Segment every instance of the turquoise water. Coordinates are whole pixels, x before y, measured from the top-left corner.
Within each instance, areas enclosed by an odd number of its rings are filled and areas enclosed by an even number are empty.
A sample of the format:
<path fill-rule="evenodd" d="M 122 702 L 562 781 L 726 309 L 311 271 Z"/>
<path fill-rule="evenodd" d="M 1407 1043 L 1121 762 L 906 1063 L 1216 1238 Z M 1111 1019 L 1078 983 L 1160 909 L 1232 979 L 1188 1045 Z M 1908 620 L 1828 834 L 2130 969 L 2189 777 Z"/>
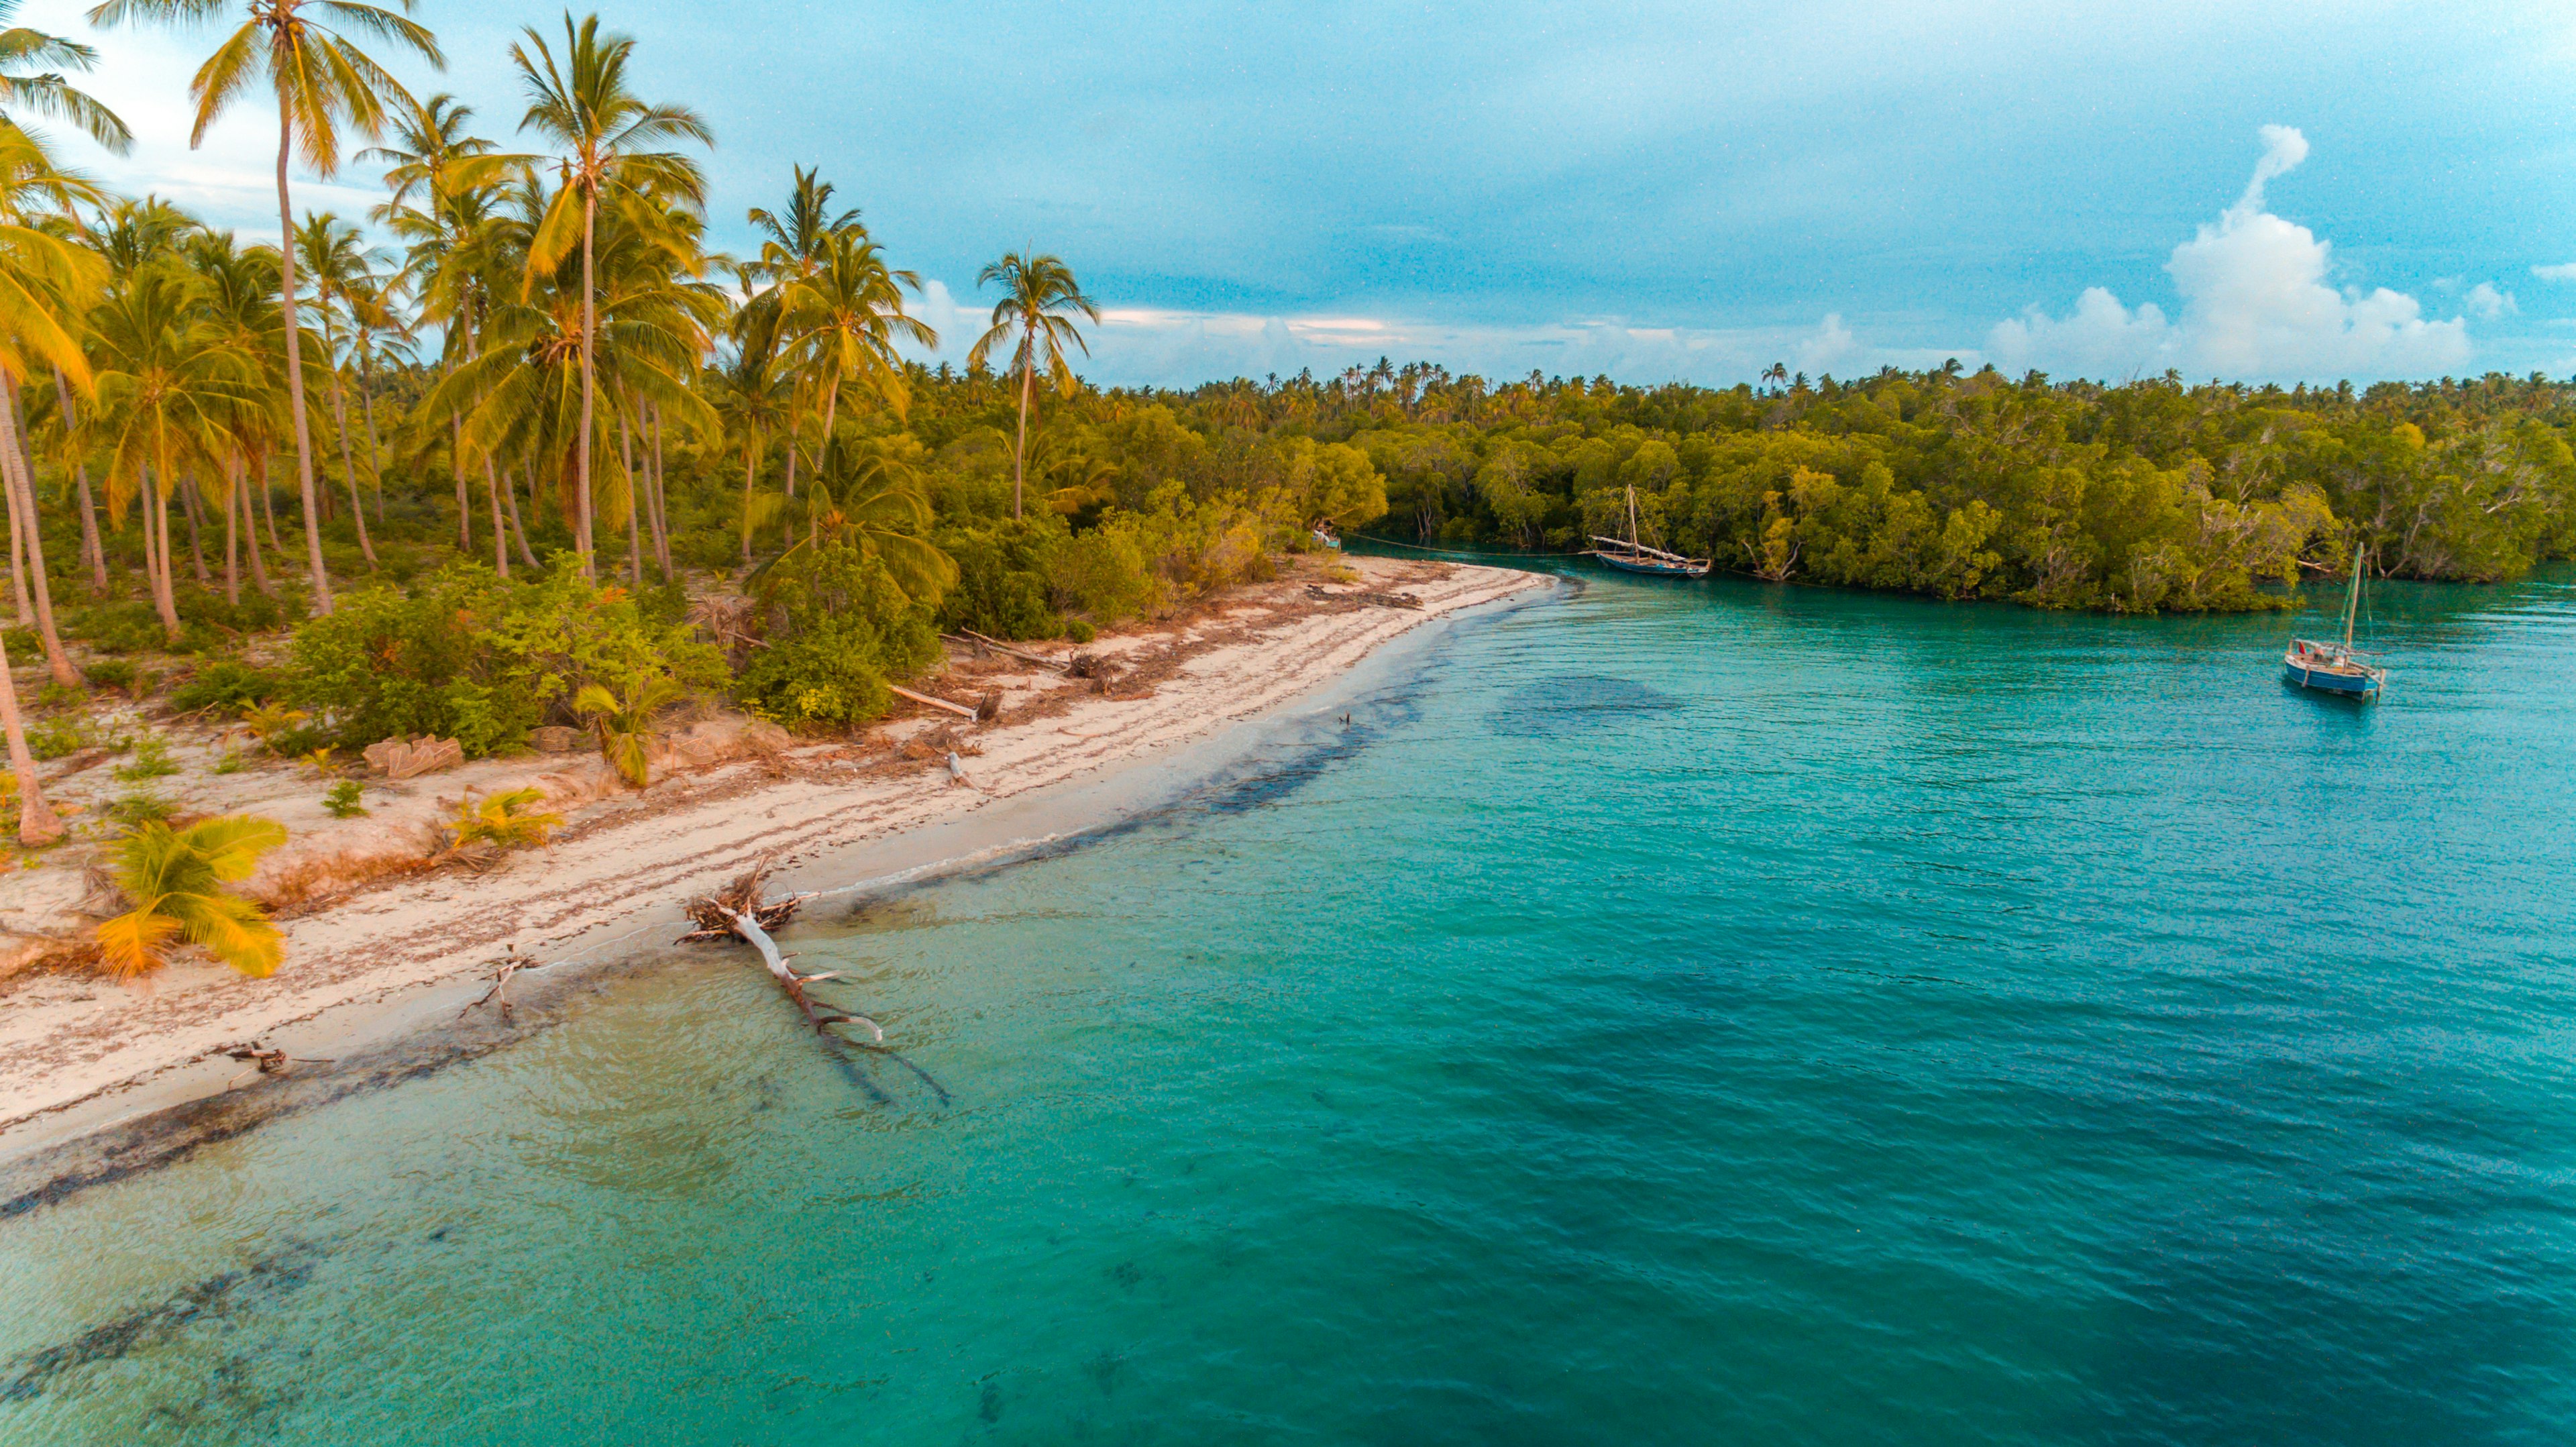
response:
<path fill-rule="evenodd" d="M 413 1083 L 286 1119 L 163 1170 L 0 1222 L 0 1439 L 11 1442 L 530 1443 L 1084 1442 L 2559 1443 L 2576 1434 L 2576 809 L 2576 587 L 2565 576 L 2510 588 L 2383 588 L 2374 623 L 2396 669 L 2389 698 L 2366 708 L 2275 683 L 2284 619 L 2118 621 L 1725 583 L 1696 588 L 1596 578 L 1576 596 L 1459 626 L 1410 673 L 1165 816 L 1073 851 L 798 928 L 805 966 L 833 965 L 949 1100 L 890 1058 L 837 1069 L 740 954 L 691 954 L 609 982 L 563 1025 Z"/>

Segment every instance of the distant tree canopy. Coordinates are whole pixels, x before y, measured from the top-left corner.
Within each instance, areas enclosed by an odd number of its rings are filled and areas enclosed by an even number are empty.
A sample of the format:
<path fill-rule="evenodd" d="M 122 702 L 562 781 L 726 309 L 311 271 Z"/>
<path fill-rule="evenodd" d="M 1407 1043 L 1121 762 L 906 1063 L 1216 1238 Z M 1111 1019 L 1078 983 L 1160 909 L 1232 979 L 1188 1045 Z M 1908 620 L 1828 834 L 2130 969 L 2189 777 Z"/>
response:
<path fill-rule="evenodd" d="M 1106 392 L 1079 400 L 1070 445 L 1118 467 L 1130 491 L 1152 478 L 1259 480 L 1284 466 L 1284 441 L 1357 451 L 1381 479 L 1386 536 L 1425 543 L 1568 552 L 1623 524 L 1630 485 L 1648 538 L 1746 574 L 1964 598 L 2008 598 L 2043 607 L 2133 611 L 2250 609 L 2281 601 L 2258 585 L 2345 566 L 2356 542 L 2380 576 L 2497 581 L 2576 552 L 2576 382 L 2503 378 L 2324 389 L 2184 384 L 2174 375 L 2115 386 L 1949 369 L 1717 389 L 1530 377 L 1504 384 L 1384 361 L 1330 379 L 1240 380 L 1183 391 Z"/>

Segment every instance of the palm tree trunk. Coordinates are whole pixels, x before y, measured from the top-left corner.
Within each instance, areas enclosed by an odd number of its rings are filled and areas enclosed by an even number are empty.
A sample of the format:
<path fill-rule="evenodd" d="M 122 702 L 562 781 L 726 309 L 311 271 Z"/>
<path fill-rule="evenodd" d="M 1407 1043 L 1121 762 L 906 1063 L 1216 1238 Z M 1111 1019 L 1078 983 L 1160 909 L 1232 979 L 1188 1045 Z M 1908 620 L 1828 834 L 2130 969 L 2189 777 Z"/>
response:
<path fill-rule="evenodd" d="M 578 438 L 576 501 L 577 548 L 580 554 L 585 578 L 594 578 L 591 479 L 591 459 L 595 397 L 595 276 L 594 255 L 596 190 L 585 191 L 583 254 L 583 315 L 581 349 L 583 392 Z"/>
<path fill-rule="evenodd" d="M 247 473 L 241 470 L 237 460 L 236 467 L 240 482 L 236 489 L 240 499 L 241 514 L 248 536 L 247 552 L 250 570 L 254 584 L 263 595 L 272 598 L 276 597 L 276 590 L 266 570 L 263 549 L 259 535 L 257 518 L 253 515 L 247 488 Z"/>
<path fill-rule="evenodd" d="M 618 416 L 623 474 L 629 495 L 629 524 L 630 576 L 635 587 L 640 591 L 643 577 L 641 527 L 643 505 L 637 485 L 632 437 L 627 415 L 622 409 Z"/>
<path fill-rule="evenodd" d="M 181 474 L 180 480 L 183 509 L 191 541 L 193 571 L 196 580 L 202 587 L 210 584 L 211 579 L 204 557 L 200 534 L 200 517 L 202 510 L 199 490 L 193 480 L 193 472 Z"/>
<path fill-rule="evenodd" d="M 162 474 L 162 488 L 152 491 L 152 510 L 144 524 L 154 532 L 160 563 L 155 603 L 170 643 L 176 645 L 184 631 L 175 610 L 175 581 L 168 514 L 170 474 Z"/>
<path fill-rule="evenodd" d="M 361 358 L 361 393 L 370 452 L 370 482 L 377 509 L 379 526 L 385 522 L 385 506 L 381 474 L 380 445 L 373 408 L 371 336 L 365 328 L 360 328 Z"/>
<path fill-rule="evenodd" d="M 362 552 L 371 569 L 379 564 L 373 551 L 364 516 L 364 508 L 356 482 L 345 413 L 345 402 L 340 373 L 335 361 L 331 371 L 334 420 L 343 461 L 344 482 L 352 503 L 352 520 Z M 331 344 L 327 298 L 323 298 L 327 346 Z"/>
<path fill-rule="evenodd" d="M 75 466 L 82 531 L 84 563 L 91 569 L 93 592 L 104 593 L 109 585 L 102 541 L 97 523 L 85 460 L 79 460 Z M 64 428 L 67 435 L 77 426 L 77 420 L 72 395 L 62 372 L 56 367 L 53 373 Z"/>
<path fill-rule="evenodd" d="M 1018 436 L 1015 453 L 1014 498 L 1014 519 L 1019 520 L 1022 515 L 1026 441 L 1033 386 L 1033 356 L 1024 356 L 1022 365 L 1023 377 L 1019 409 Z"/>
<path fill-rule="evenodd" d="M 484 461 L 491 514 L 491 527 L 494 539 L 496 574 L 505 580 L 509 575 L 508 533 L 503 521 L 500 477 L 488 456 Z"/>
<path fill-rule="evenodd" d="M 781 511 L 783 545 L 792 545 L 794 540 L 793 519 L 798 448 L 793 419 L 791 416 L 786 439 L 786 456 L 784 502 Z"/>
<path fill-rule="evenodd" d="M 472 550 L 470 495 L 466 477 L 461 436 L 461 422 L 452 422 L 451 464 L 459 513 L 460 551 L 470 555 Z"/>
<path fill-rule="evenodd" d="M 269 453 L 264 446 L 256 460 L 260 499 L 267 530 L 269 544 L 280 556 L 282 565 L 292 560 L 283 544 L 275 522 L 273 502 L 273 489 L 269 472 Z"/>
<path fill-rule="evenodd" d="M 238 581 L 238 523 L 240 487 L 228 474 L 224 495 L 226 505 L 224 581 L 227 606 L 237 609 L 240 603 Z"/>
<path fill-rule="evenodd" d="M 652 450 L 650 470 L 650 486 L 653 503 L 652 521 L 656 556 L 665 584 L 671 583 L 674 573 L 671 558 L 667 517 L 667 501 L 664 485 L 664 460 L 661 411 L 657 402 L 652 409 Z"/>
<path fill-rule="evenodd" d="M 13 598 L 12 626 L 24 627 L 33 620 L 33 607 L 24 564 L 25 551 L 25 527 L 13 480 L 6 491 L 9 532 L 9 565 Z"/>
<path fill-rule="evenodd" d="M 71 664 L 61 642 L 50 597 L 50 584 L 43 548 L 42 517 L 34 487 L 32 459 L 26 449 L 18 379 L 0 371 L 0 419 L 7 427 L 7 460 L 13 467 L 11 482 L 25 519 L 26 578 L 32 585 L 34 616 L 52 680 L 66 687 L 78 687 L 84 680 Z"/>
<path fill-rule="evenodd" d="M 540 566 L 533 552 L 517 501 L 515 480 L 509 478 L 505 471 L 504 480 L 509 484 L 503 491 L 508 503 L 508 518 L 515 535 L 520 554 L 527 567 L 534 569 Z M 533 469 L 531 475 L 533 487 Z"/>
<path fill-rule="evenodd" d="M 288 385 L 295 437 L 314 613 L 327 616 L 332 610 L 332 598 L 323 555 L 300 352 L 300 328 L 288 168 L 293 132 L 290 88 L 278 87 L 281 129 L 275 172 L 282 228 L 281 257 L 281 300 L 286 349 Z"/>
<path fill-rule="evenodd" d="M 741 560 L 747 567 L 752 558 L 752 525 L 751 508 L 756 469 L 755 454 L 747 446 L 745 456 L 745 468 L 741 522 Z"/>
<path fill-rule="evenodd" d="M 43 797 L 34 759 L 26 739 L 12 675 L 5 652 L 5 645 L 0 645 L 0 731 L 5 733 L 11 769 L 17 783 L 21 806 L 18 828 L 20 844 L 31 847 L 48 844 L 60 838 L 64 828 Z"/>

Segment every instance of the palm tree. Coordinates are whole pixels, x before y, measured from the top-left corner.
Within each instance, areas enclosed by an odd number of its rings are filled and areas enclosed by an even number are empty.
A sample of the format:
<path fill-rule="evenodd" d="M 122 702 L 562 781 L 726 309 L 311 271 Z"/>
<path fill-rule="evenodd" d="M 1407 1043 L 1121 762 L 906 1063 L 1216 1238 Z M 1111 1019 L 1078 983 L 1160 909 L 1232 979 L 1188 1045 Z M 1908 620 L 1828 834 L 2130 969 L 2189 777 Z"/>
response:
<path fill-rule="evenodd" d="M 712 130 L 687 107 L 645 104 L 629 87 L 627 69 L 636 42 L 622 34 L 601 35 L 595 13 L 576 24 L 565 14 L 566 53 L 561 64 L 533 26 L 524 30 L 526 43 L 511 46 L 530 102 L 520 129 L 533 130 L 567 153 L 559 159 L 562 184 L 530 242 L 528 283 L 533 290 L 539 269 L 551 273 L 569 258 L 577 215 L 583 264 L 580 327 L 581 410 L 574 456 L 577 469 L 575 537 L 585 576 L 593 576 L 592 464 L 596 392 L 596 231 L 603 192 L 648 189 L 693 207 L 703 204 L 703 180 L 695 164 L 675 152 L 644 149 L 654 144 L 685 139 L 713 145 Z"/>
<path fill-rule="evenodd" d="M 283 957 L 283 938 L 255 904 L 222 888 L 248 878 L 264 854 L 287 841 L 286 828 L 271 819 L 238 815 L 204 820 L 178 830 L 159 822 L 145 823 L 119 843 L 113 875 L 135 908 L 96 927 L 104 961 L 120 977 L 159 968 L 171 937 L 180 936 L 248 976 L 265 977 L 274 971 Z"/>
<path fill-rule="evenodd" d="M 909 398 L 895 341 L 899 335 L 929 349 L 939 346 L 936 331 L 903 311 L 902 289 L 920 290 L 917 274 L 889 269 L 877 245 L 854 223 L 827 236 L 810 271 L 783 287 L 780 322 L 789 359 L 812 378 L 824 406 L 819 454 L 830 446 L 841 392 L 856 383 L 900 414 Z"/>
<path fill-rule="evenodd" d="M 829 544 L 849 545 L 881 562 L 898 589 L 912 600 L 932 607 L 957 581 L 960 569 L 950 556 L 925 537 L 936 516 L 908 462 L 872 447 L 847 450 L 834 446 L 819 465 L 809 504 L 808 534 L 755 572 L 764 572 L 797 550 Z"/>
<path fill-rule="evenodd" d="M 57 168 L 33 137 L 13 126 L 0 126 L 0 273 L 12 295 L 0 304 L 0 323 L 14 333 L 21 322 L 45 321 L 52 327 L 49 337 L 31 339 L 33 353 L 0 344 L 0 479 L 7 487 L 13 517 L 21 515 L 38 632 L 54 682 L 71 687 L 82 681 L 62 645 L 53 612 L 35 491 L 18 425 L 18 386 L 38 364 L 63 369 L 55 347 L 79 354 L 71 329 L 94 293 L 102 266 L 62 234 L 75 203 L 102 199 L 96 186 Z"/>
<path fill-rule="evenodd" d="M 335 323 L 342 309 L 354 306 L 353 298 L 369 284 L 375 253 L 366 248 L 357 228 L 327 213 L 309 214 L 295 235 L 296 265 L 312 281 L 330 379 L 334 427 L 342 457 L 344 482 L 361 551 L 371 568 L 378 564 L 367 528 L 353 465 Z"/>
<path fill-rule="evenodd" d="M 1067 313 L 1078 312 L 1097 325 L 1101 317 L 1095 303 L 1082 293 L 1070 269 L 1054 255 L 1023 256 L 1015 251 L 988 265 L 978 274 L 978 287 L 999 283 L 1005 292 L 993 311 L 990 327 L 969 351 L 969 369 L 983 367 L 993 347 L 1013 339 L 1012 364 L 1021 374 L 1018 439 L 1015 447 L 1014 518 L 1021 517 L 1029 418 L 1037 371 L 1044 370 L 1063 395 L 1070 396 L 1079 385 L 1062 347 L 1068 339 L 1087 356 L 1087 345 Z"/>
<path fill-rule="evenodd" d="M 261 506 L 274 524 L 267 491 L 267 462 L 287 424 L 282 393 L 275 383 L 280 369 L 270 364 L 283 356 L 283 324 L 277 303 L 275 252 L 267 247 L 239 248 L 232 233 L 202 232 L 188 246 L 189 267 L 199 281 L 198 309 L 227 350 L 252 361 L 242 374 L 249 386 L 230 414 L 220 442 L 227 485 L 227 589 L 232 593 L 232 501 L 237 500 L 250 537 L 249 557 L 254 583 L 264 595 L 277 596 L 268 573 L 258 528 L 245 491 L 250 471 L 256 466 L 261 482 Z"/>
<path fill-rule="evenodd" d="M 326 179 L 338 170 L 343 122 L 372 140 L 382 135 L 388 103 L 408 105 L 409 92 L 341 32 L 354 29 L 410 50 L 441 70 L 445 61 L 431 32 L 407 18 L 416 0 L 398 0 L 402 13 L 356 0 L 244 0 L 244 24 L 225 39 L 192 78 L 190 94 L 197 107 L 191 137 L 192 149 L 227 107 L 256 82 L 265 81 L 277 97 L 280 129 L 275 172 L 281 230 L 281 290 L 288 384 L 316 613 L 330 613 L 332 601 L 323 555 L 301 360 L 292 208 L 288 172 L 290 154 L 300 151 L 308 168 Z M 196 22 L 210 17 L 226 6 L 226 0 L 104 0 L 87 17 L 100 28 L 141 20 Z"/>
<path fill-rule="evenodd" d="M 245 412 L 255 412 L 262 402 L 255 361 L 238 349 L 206 314 L 198 281 L 173 259 L 151 263 L 113 289 L 92 315 L 99 404 L 83 418 L 82 432 L 107 452 L 109 513 L 119 519 L 139 487 L 147 494 L 144 543 L 153 600 L 170 642 L 178 643 L 183 629 L 176 612 L 167 509 L 182 468 L 203 464 L 223 473 L 224 442 Z"/>
<path fill-rule="evenodd" d="M 28 65 L 54 66 L 85 72 L 94 69 L 97 56 L 93 48 L 26 27 L 10 25 L 20 8 L 20 0 L 0 0 L 0 37 L 0 125 L 23 130 L 13 111 L 22 108 L 73 123 L 109 152 L 122 156 L 132 149 L 130 129 L 112 111 L 52 71 L 31 75 L 16 72 Z"/>
<path fill-rule="evenodd" d="M 739 553 L 745 566 L 751 563 L 754 528 L 777 507 L 777 494 L 762 494 L 767 507 L 756 514 L 754 485 L 770 439 L 789 426 L 793 415 L 792 385 L 773 348 L 741 344 L 731 361 L 713 371 L 706 385 L 725 436 L 738 449 L 744 464 Z"/>
<path fill-rule="evenodd" d="M 649 784 L 650 745 L 657 734 L 652 725 L 662 709 L 684 697 L 687 691 L 675 680 L 662 673 L 639 673 L 628 680 L 623 689 L 614 691 L 599 682 L 584 684 L 572 702 L 573 712 L 591 722 L 599 737 L 603 757 L 630 785 L 641 790 Z"/>

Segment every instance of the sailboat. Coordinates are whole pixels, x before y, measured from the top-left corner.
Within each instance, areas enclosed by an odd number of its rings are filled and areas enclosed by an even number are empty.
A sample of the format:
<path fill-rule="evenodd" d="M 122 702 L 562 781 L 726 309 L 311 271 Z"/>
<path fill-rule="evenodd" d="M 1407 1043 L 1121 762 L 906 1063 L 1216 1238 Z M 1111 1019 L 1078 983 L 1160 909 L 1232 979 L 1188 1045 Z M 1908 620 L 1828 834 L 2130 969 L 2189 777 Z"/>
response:
<path fill-rule="evenodd" d="M 1711 559 L 1695 559 L 1642 544 L 1639 540 L 1635 489 L 1631 484 L 1627 489 L 1628 528 L 1626 538 L 1613 538 L 1596 535 L 1590 539 L 1598 545 L 1591 553 L 1606 565 L 1622 571 L 1653 576 L 1705 578 L 1711 570 Z"/>
<path fill-rule="evenodd" d="M 2385 680 L 2386 670 L 2362 661 L 2375 655 L 2362 653 L 2354 648 L 2354 631 L 2362 581 L 2363 551 L 2356 542 L 2341 643 L 2294 638 L 2283 658 L 2287 680 L 2307 688 L 2361 698 L 2376 698 Z"/>

